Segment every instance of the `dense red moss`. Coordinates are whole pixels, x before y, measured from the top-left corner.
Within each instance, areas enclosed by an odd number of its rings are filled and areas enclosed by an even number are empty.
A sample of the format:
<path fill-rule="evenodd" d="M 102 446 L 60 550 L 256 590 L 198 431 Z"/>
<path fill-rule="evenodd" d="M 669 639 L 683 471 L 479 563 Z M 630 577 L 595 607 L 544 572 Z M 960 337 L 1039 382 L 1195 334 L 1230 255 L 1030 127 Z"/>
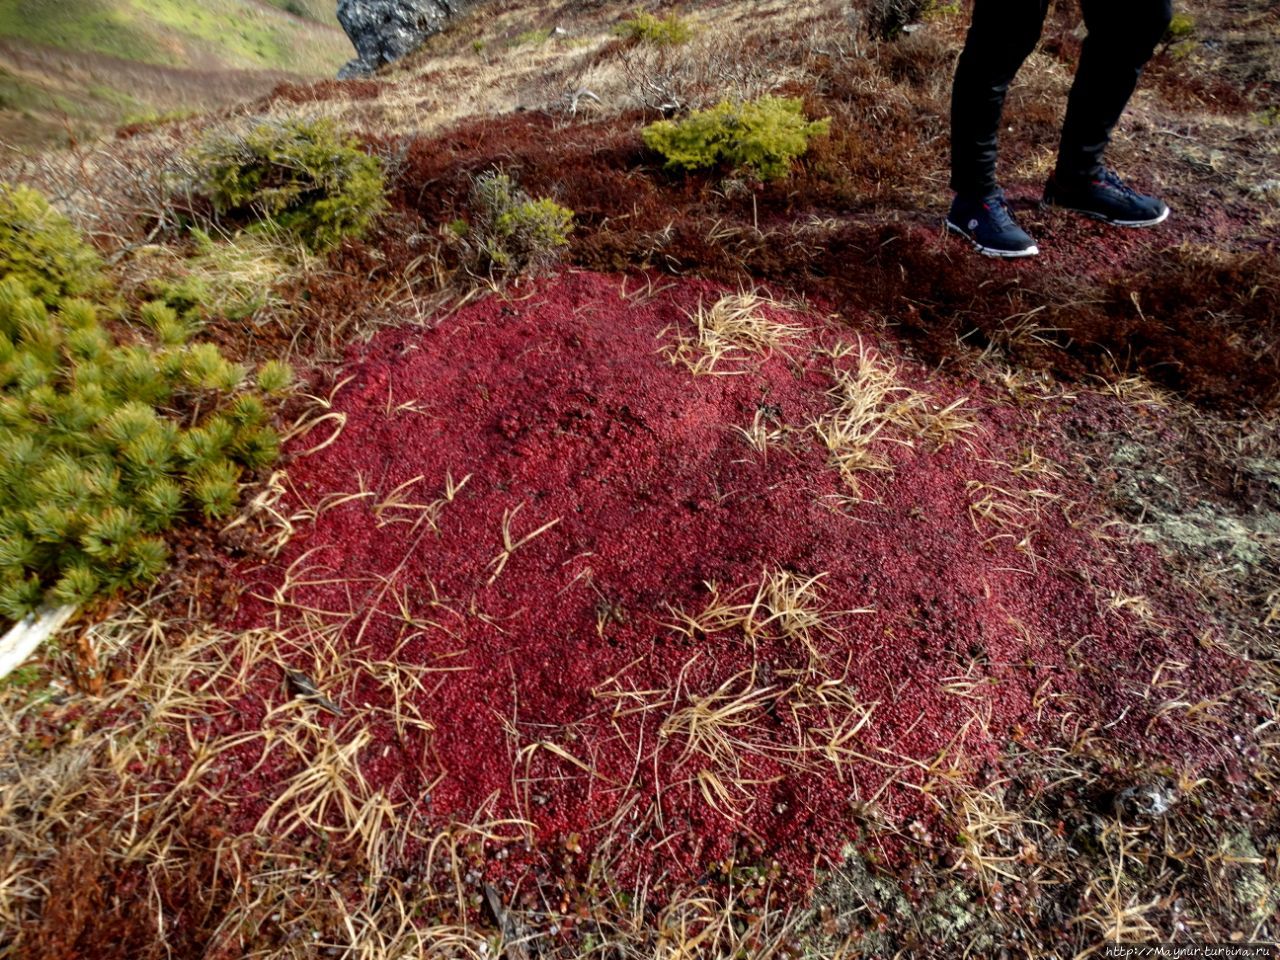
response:
<path fill-rule="evenodd" d="M 736 434 L 762 408 L 798 429 L 827 409 L 832 359 L 814 350 L 851 331 L 812 316 L 793 317 L 818 331 L 746 375 L 694 377 L 659 354 L 661 332 L 718 290 L 698 280 L 647 288 L 644 281 L 577 273 L 549 280 L 519 298 L 490 297 L 427 329 L 397 328 L 352 351 L 335 407 L 347 420 L 335 443 L 290 465 L 295 508 L 362 489 L 376 492 L 321 512 L 273 564 L 241 570 L 247 596 L 270 597 L 290 574 L 286 607 L 249 599 L 235 625 L 255 626 L 352 618 L 340 635 L 345 657 L 440 667 L 414 704 L 436 729 L 429 739 L 368 714 L 373 742 L 359 760 L 365 778 L 431 821 L 480 816 L 527 816 L 542 846 L 590 853 L 613 817 L 634 834 L 616 850 L 620 876 L 688 880 L 736 850 L 778 860 L 801 885 L 814 863 L 850 841 L 855 806 L 876 797 L 892 818 L 929 814 L 920 768 L 945 751 L 972 770 L 996 759 L 1012 738 L 1053 737 L 1060 722 L 1110 724 L 1117 744 L 1184 763 L 1208 759 L 1137 694 L 1163 660 L 1175 655 L 1207 689 L 1226 679 L 1172 610 L 1160 634 L 1107 606 L 1108 598 L 1161 578 L 1149 554 L 1105 546 L 1050 507 L 1029 534 L 1036 561 L 971 516 L 969 482 L 1020 485 L 999 462 L 1018 457 L 1024 413 L 988 398 L 976 382 L 927 385 L 943 405 L 967 394 L 979 425 L 966 441 L 939 450 L 885 441 L 896 472 L 867 484 L 868 501 L 842 510 L 832 504 L 846 490 L 818 447 L 801 431 L 788 449 L 759 456 Z M 866 760 L 797 772 L 762 754 L 795 738 L 786 698 L 764 702 L 750 735 L 765 746 L 741 756 L 743 778 L 754 782 L 731 818 L 709 806 L 696 780 L 711 764 L 658 731 L 672 707 L 659 696 L 611 697 L 624 691 L 684 691 L 678 706 L 754 668 L 756 685 L 781 690 L 809 657 L 796 643 L 727 633 L 691 639 L 666 626 L 673 610 L 700 611 L 714 582 L 724 593 L 758 583 L 765 568 L 821 576 L 833 629 L 816 640 L 828 670 L 875 710 L 855 743 Z M 252 828 L 290 771 L 248 746 L 221 773 L 222 787 L 243 798 L 228 826 Z M 254 728 L 284 693 L 277 670 L 267 669 L 219 723 L 223 735 Z M 398 487 L 417 504 L 439 497 L 448 477 L 470 481 L 440 515 L 439 531 L 387 519 L 414 520 L 413 510 L 378 513 L 373 506 Z M 376 675 L 368 675 L 340 695 L 348 712 L 391 705 Z M 516 540 L 554 522 L 497 568 L 504 515 Z M 518 854 L 488 866 L 494 875 L 524 869 Z M 524 749 L 539 742 L 554 744 L 593 769 L 591 774 L 547 748 Z M 1088 492 L 1054 480 L 1056 492 L 1087 500 Z M 295 666 L 307 670 L 312 653 L 300 639 Z M 886 784 L 886 762 L 899 767 L 900 784 Z M 925 385 L 918 371 L 905 367 L 910 386 Z"/>

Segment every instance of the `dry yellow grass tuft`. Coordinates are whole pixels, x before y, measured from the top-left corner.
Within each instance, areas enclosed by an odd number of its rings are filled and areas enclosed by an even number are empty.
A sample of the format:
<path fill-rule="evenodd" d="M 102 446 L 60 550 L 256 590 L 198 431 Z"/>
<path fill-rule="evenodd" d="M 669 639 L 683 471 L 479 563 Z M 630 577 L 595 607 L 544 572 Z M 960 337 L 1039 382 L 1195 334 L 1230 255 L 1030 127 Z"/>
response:
<path fill-rule="evenodd" d="M 797 644 L 815 662 L 823 659 L 818 647 L 822 638 L 833 634 L 835 621 L 845 614 L 872 613 L 872 607 L 848 611 L 830 611 L 821 600 L 821 582 L 824 575 L 803 576 L 781 568 L 763 570 L 758 585 L 742 587 L 723 595 L 717 584 L 705 584 L 711 596 L 706 606 L 695 614 L 673 610 L 674 619 L 664 625 L 669 629 L 695 639 L 726 632 L 740 632 L 753 649 L 759 640 L 774 638 Z"/>
<path fill-rule="evenodd" d="M 966 397 L 943 405 L 926 393 L 909 388 L 901 382 L 896 365 L 859 341 L 856 349 L 857 361 L 853 371 L 835 368 L 831 410 L 809 426 L 829 452 L 830 460 L 854 494 L 860 490 L 859 478 L 861 474 L 892 471 L 893 464 L 886 451 L 886 443 L 910 447 L 918 440 L 941 446 L 954 442 L 976 428 L 976 423 L 965 411 Z M 855 351 L 851 346 L 832 351 L 836 360 Z"/>
<path fill-rule="evenodd" d="M 661 349 L 671 364 L 684 365 L 693 375 L 739 375 L 749 373 L 748 358 L 754 356 L 767 359 L 775 350 L 783 352 L 807 331 L 803 326 L 772 319 L 766 308 L 780 309 L 784 306 L 756 292 L 743 292 L 722 297 L 709 307 L 700 302 L 696 311 L 688 316 L 694 328 L 691 333 L 677 327 L 670 327 L 662 331 L 659 337 L 672 340 Z"/>
<path fill-rule="evenodd" d="M 819 597 L 822 574 L 806 577 L 782 569 L 764 570 L 759 581 L 725 593 L 710 583 L 708 605 L 693 614 L 676 610 L 664 627 L 696 640 L 723 634 L 738 636 L 753 652 L 752 666 L 710 686 L 703 678 L 709 663 L 701 653 L 688 659 L 669 688 L 641 689 L 626 684 L 624 674 L 610 678 L 593 692 L 597 700 L 612 702 L 614 719 L 639 713 L 659 716 L 657 739 L 643 758 L 644 744 L 636 744 L 638 760 L 656 764 L 664 756 L 670 770 L 696 786 L 708 807 L 731 819 L 751 809 L 762 785 L 774 781 L 776 773 L 763 780 L 757 771 L 762 760 L 774 770 L 812 772 L 826 769 L 843 778 L 845 765 L 866 757 L 859 738 L 879 704 L 865 700 L 826 660 L 820 648 L 822 637 L 832 633 L 840 616 L 871 612 L 870 608 L 832 612 Z M 765 664 L 763 655 L 756 656 L 758 645 L 767 641 L 793 646 L 797 658 L 780 667 Z M 785 719 L 779 731 L 776 718 Z"/>

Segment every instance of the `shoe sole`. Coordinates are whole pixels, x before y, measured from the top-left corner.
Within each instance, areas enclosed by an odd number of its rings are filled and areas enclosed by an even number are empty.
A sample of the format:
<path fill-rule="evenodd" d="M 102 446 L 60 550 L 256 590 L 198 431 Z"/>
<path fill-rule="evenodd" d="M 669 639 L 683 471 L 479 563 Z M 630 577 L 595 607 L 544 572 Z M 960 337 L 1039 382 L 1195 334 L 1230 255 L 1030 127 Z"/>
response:
<path fill-rule="evenodd" d="M 1145 220 L 1121 220 L 1111 218 L 1097 212 L 1044 200 L 1043 206 L 1052 207 L 1070 212 L 1113 226 L 1129 228 L 1143 228 L 1155 226 L 1167 220 L 1170 214 L 1170 208 L 1166 207 L 1158 217 Z"/>
<path fill-rule="evenodd" d="M 1034 244 L 1030 247 L 1020 251 L 1010 251 L 987 247 L 975 240 L 967 231 L 953 223 L 949 219 L 944 222 L 948 230 L 968 240 L 980 254 L 990 257 L 1004 259 L 1012 259 L 1036 256 L 1039 252 L 1038 247 Z"/>

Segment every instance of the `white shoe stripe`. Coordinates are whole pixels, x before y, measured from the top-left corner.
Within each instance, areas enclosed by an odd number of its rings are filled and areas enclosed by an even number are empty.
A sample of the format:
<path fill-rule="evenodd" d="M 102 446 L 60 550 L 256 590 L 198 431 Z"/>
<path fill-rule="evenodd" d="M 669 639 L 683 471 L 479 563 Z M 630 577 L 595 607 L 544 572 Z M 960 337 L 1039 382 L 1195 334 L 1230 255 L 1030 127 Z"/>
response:
<path fill-rule="evenodd" d="M 986 256 L 1007 259 L 1034 256 L 1039 254 L 1038 246 L 1034 244 L 1024 250 L 1016 251 L 1004 250 L 984 246 L 972 237 L 971 233 L 956 225 L 948 218 L 944 221 L 947 228 L 970 242 L 978 252 Z"/>
<path fill-rule="evenodd" d="M 1166 206 L 1162 212 L 1157 217 L 1144 220 L 1123 220 L 1113 219 L 1095 211 L 1073 207 L 1062 204 L 1052 203 L 1048 205 L 1084 216 L 1113 226 L 1126 227 L 1146 227 L 1158 225 L 1168 219 L 1170 212 L 1170 208 Z"/>

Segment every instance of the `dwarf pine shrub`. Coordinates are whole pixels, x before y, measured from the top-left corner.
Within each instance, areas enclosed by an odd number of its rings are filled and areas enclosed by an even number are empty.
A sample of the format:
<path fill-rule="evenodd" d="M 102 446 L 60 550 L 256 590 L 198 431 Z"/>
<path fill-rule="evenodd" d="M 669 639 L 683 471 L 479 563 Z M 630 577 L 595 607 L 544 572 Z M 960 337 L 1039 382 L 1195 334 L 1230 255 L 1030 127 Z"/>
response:
<path fill-rule="evenodd" d="M 284 120 L 265 122 L 243 133 L 217 136 L 203 143 L 193 153 L 193 191 L 207 198 L 219 215 L 248 222 L 256 218 L 274 223 L 314 252 L 333 248 L 345 238 L 362 235 L 385 206 L 385 182 L 382 161 L 364 152 L 354 138 L 343 136 L 332 122 L 325 120 Z"/>
<path fill-rule="evenodd" d="M 0 276 L 12 276 L 22 281 L 33 295 L 46 303 L 52 303 L 65 296 L 81 296 L 91 294 L 102 286 L 103 281 L 99 257 L 64 216 L 52 208 L 45 197 L 34 189 L 0 183 Z"/>
<path fill-rule="evenodd" d="M 806 152 L 811 139 L 829 132 L 829 119 L 810 121 L 804 116 L 802 103 L 797 99 L 766 96 L 757 100 L 739 103 L 723 102 L 711 108 L 695 112 L 678 121 L 662 120 L 649 125 L 642 131 L 645 144 L 663 156 L 669 168 L 685 170 L 705 169 L 723 165 L 755 175 L 764 180 L 779 179 L 787 175 L 794 160 Z"/>
<path fill-rule="evenodd" d="M 692 29 L 684 19 L 674 14 L 661 19 L 647 12 L 641 12 L 632 18 L 624 20 L 615 26 L 613 33 L 626 40 L 660 47 L 678 45 L 688 42 L 692 36 Z"/>
<path fill-rule="evenodd" d="M 160 536 L 187 515 L 223 518 L 236 509 L 242 471 L 268 466 L 278 456 L 280 439 L 271 427 L 263 396 L 245 386 L 249 371 L 227 360 L 213 344 L 190 344 L 185 324 L 169 306 L 152 302 L 137 315 L 140 342 L 124 342 L 102 324 L 98 306 L 77 297 L 46 303 L 15 275 L 0 280 L 0 616 L 16 620 L 47 601 L 77 605 L 153 578 L 166 566 L 166 547 Z M 286 390 L 291 375 L 281 364 L 264 364 L 257 377 L 263 393 Z"/>
<path fill-rule="evenodd" d="M 471 253 L 477 267 L 493 273 L 512 275 L 539 271 L 553 264 L 569 241 L 573 226 L 574 212 L 547 198 L 533 198 L 516 184 L 508 174 L 492 171 L 475 179 L 470 195 L 471 221 L 451 224 L 449 230 Z"/>

